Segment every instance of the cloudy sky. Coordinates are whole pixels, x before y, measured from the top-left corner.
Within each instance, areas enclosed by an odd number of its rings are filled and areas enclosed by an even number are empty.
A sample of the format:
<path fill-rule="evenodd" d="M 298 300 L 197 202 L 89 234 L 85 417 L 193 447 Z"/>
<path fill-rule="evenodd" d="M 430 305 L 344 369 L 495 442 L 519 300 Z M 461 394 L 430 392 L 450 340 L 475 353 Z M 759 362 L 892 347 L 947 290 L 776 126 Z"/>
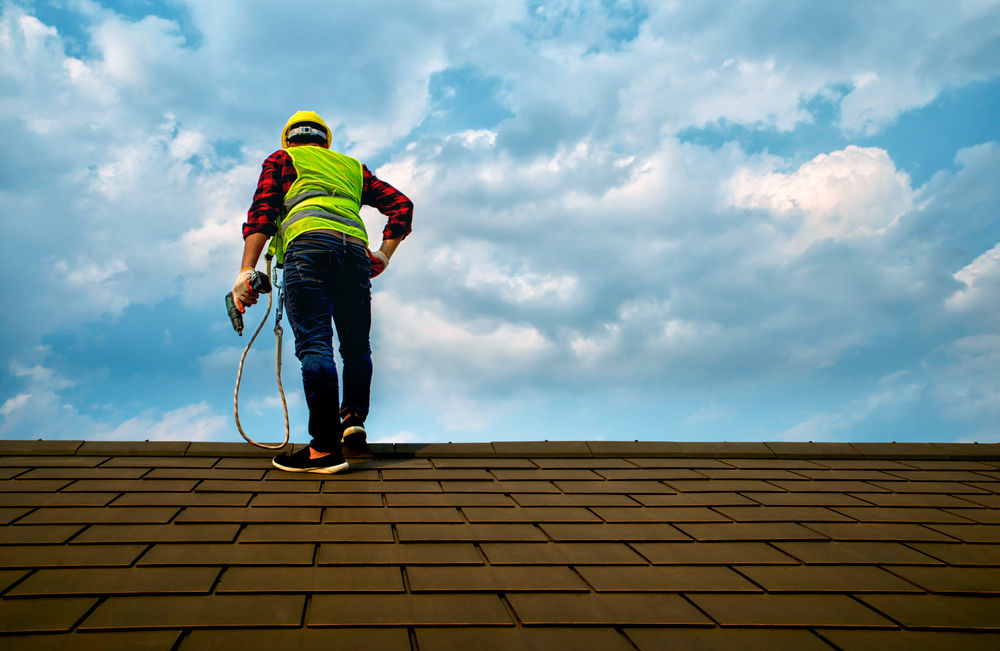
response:
<path fill-rule="evenodd" d="M 1000 1 L 639 0 L 278 2 L 259 0 L 0 0 L 0 187 L 6 268 L 0 329 L 0 438 L 240 440 L 232 419 L 232 389 L 243 344 L 231 329 L 222 300 L 240 268 L 241 230 L 263 159 L 280 145 L 280 130 L 294 110 L 316 110 L 333 127 L 335 148 L 359 159 L 415 201 L 414 231 L 373 286 L 375 379 L 369 440 L 432 441 L 555 439 L 998 441 L 1000 419 Z M 282 438 L 269 324 L 249 357 L 241 402 L 248 434 L 263 441 Z M 284 373 L 295 441 L 308 440 L 298 365 L 287 326 Z M 384 220 L 374 211 L 363 216 L 377 233 Z M 253 328 L 264 315 L 259 305 L 248 313 Z"/>

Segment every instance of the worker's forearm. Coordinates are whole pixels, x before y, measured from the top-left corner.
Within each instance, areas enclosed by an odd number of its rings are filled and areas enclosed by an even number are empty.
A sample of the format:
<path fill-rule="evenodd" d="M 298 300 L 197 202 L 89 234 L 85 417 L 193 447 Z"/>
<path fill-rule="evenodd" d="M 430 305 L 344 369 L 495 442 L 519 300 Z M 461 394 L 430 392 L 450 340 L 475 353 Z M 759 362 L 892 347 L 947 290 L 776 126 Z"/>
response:
<path fill-rule="evenodd" d="M 387 259 L 390 259 L 398 246 L 402 242 L 403 238 L 402 237 L 394 239 L 387 239 L 383 240 L 379 250 L 385 255 Z"/>
<path fill-rule="evenodd" d="M 245 243 L 241 267 L 241 269 L 249 267 L 256 267 L 259 258 L 267 243 L 269 236 L 263 233 L 253 233 L 245 238 Z"/>

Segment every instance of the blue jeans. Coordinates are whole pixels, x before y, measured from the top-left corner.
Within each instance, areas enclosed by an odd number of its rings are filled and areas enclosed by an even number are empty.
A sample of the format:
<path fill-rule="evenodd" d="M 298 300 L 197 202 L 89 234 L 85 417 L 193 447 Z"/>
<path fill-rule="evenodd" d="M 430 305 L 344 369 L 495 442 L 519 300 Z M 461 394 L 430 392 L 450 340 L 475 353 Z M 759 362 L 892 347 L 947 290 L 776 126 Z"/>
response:
<path fill-rule="evenodd" d="M 301 362 L 305 396 L 309 411 L 309 432 L 312 438 L 311 446 L 318 451 L 333 452 L 340 450 L 342 433 L 337 367 L 333 355 L 333 324 L 336 328 L 343 367 L 343 409 L 357 413 L 363 421 L 369 412 L 372 365 L 370 341 L 371 307 L 370 259 L 366 248 L 357 244 L 344 244 L 335 236 L 323 233 L 306 233 L 293 240 L 285 254 L 283 276 L 286 312 L 295 337 L 295 355 Z"/>

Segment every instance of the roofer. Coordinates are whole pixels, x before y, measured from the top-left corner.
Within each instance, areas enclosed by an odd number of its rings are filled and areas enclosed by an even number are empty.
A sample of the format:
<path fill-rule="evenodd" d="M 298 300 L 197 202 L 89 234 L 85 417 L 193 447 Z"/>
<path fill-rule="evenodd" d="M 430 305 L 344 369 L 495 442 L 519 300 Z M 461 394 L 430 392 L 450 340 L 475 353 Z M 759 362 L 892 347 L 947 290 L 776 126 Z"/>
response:
<path fill-rule="evenodd" d="M 332 474 L 349 468 L 344 458 L 368 454 L 365 421 L 369 411 L 372 364 L 370 341 L 371 311 L 371 278 L 383 272 L 400 242 L 410 233 L 413 205 L 407 197 L 375 176 L 357 160 L 330 149 L 332 133 L 321 117 L 312 111 L 298 111 L 288 121 L 282 133 L 282 148 L 266 158 L 243 231 L 245 243 L 240 275 L 232 291 L 240 311 L 257 302 L 258 294 L 247 281 L 270 237 L 269 252 L 283 268 L 285 307 L 295 338 L 295 355 L 300 361 L 309 416 L 310 445 L 296 453 L 277 455 L 272 465 L 287 471 Z M 361 205 L 373 206 L 388 218 L 379 251 L 369 252 L 369 238 L 359 213 Z M 340 402 L 337 368 L 333 355 L 333 331 L 331 320 L 336 328 L 343 367 L 343 398 Z"/>

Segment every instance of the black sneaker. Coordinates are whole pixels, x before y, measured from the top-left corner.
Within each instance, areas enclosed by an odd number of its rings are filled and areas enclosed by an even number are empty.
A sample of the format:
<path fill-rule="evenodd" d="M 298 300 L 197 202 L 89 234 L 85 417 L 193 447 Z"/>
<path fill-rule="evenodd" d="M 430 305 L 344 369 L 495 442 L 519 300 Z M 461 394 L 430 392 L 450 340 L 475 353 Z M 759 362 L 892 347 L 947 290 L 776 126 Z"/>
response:
<path fill-rule="evenodd" d="M 343 452 L 345 457 L 352 458 L 369 458 L 372 456 L 369 452 L 367 441 L 367 436 L 363 421 L 356 414 L 350 414 L 343 422 L 343 431 L 342 442 L 344 447 Z"/>
<path fill-rule="evenodd" d="M 292 454 L 282 454 L 273 458 L 272 463 L 276 468 L 291 472 L 308 472 L 322 474 L 333 474 L 347 470 L 349 466 L 341 452 L 333 452 L 319 458 L 309 459 L 309 447 L 305 447 Z"/>

